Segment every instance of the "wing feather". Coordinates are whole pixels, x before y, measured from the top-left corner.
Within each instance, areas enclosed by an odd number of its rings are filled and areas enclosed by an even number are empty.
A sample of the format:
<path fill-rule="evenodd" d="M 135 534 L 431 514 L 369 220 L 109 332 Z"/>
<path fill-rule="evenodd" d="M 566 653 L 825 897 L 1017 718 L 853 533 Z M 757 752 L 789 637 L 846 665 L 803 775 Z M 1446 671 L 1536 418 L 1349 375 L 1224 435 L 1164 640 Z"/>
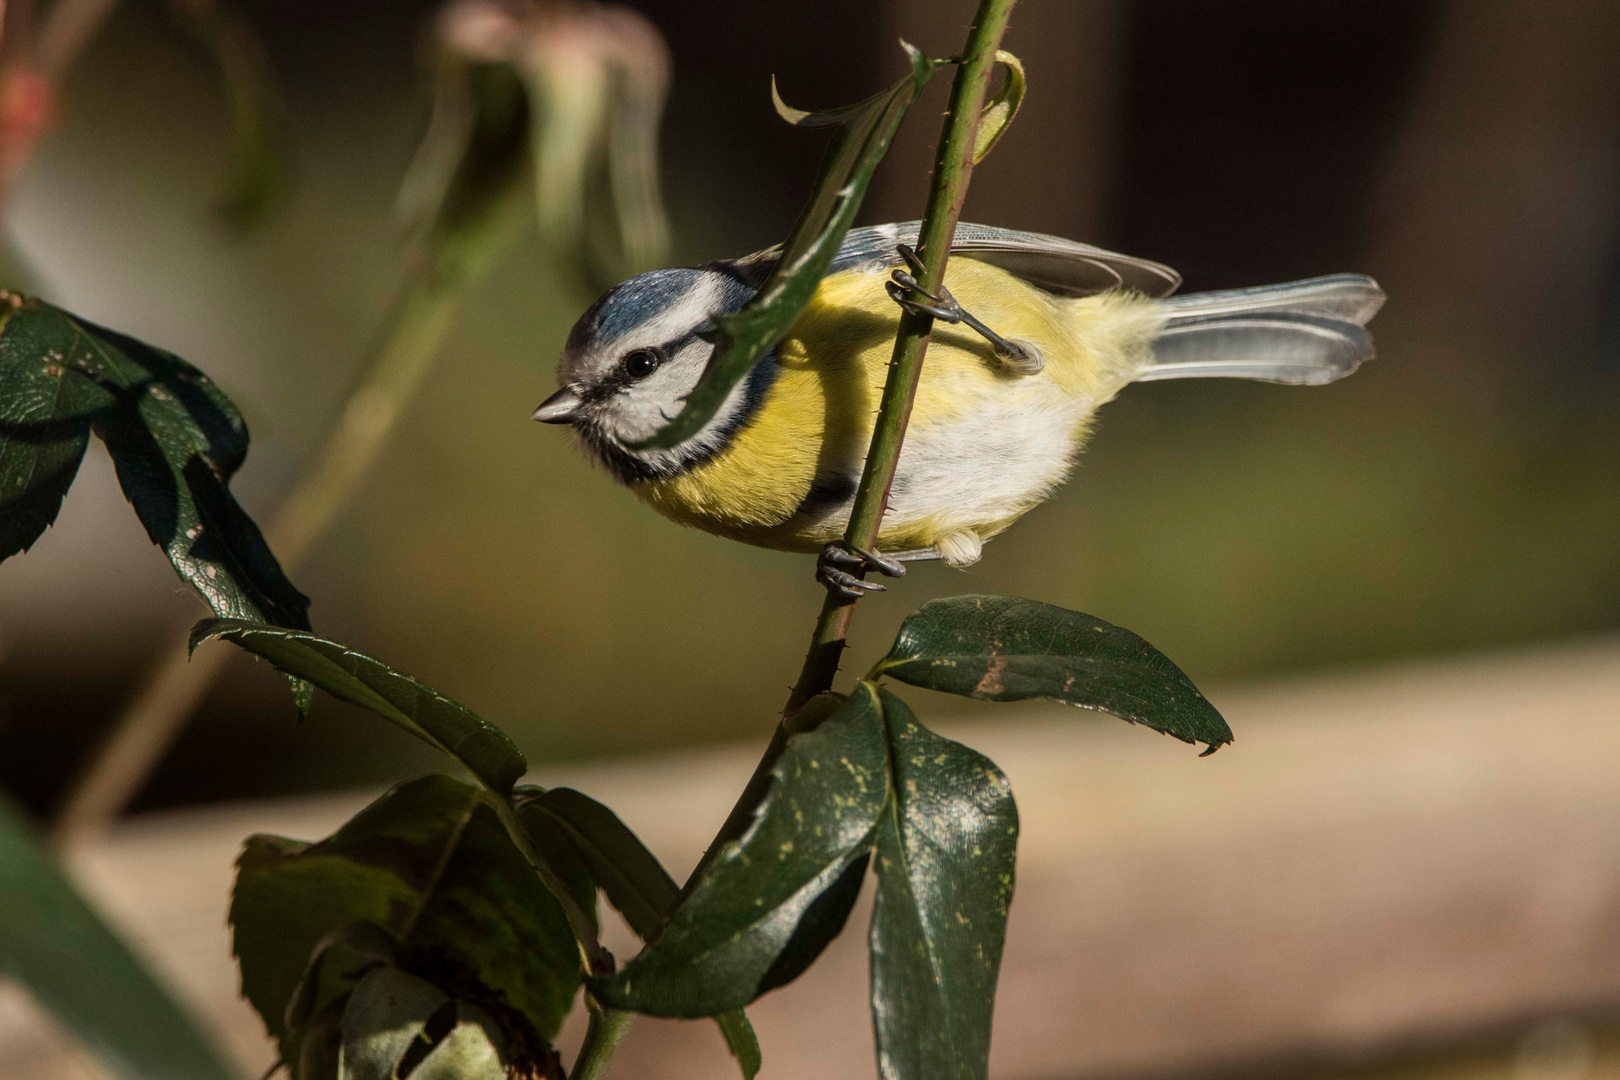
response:
<path fill-rule="evenodd" d="M 1180 274 L 1165 265 L 1053 236 L 968 223 L 958 223 L 951 252 L 999 267 L 1042 289 L 1063 296 L 1085 296 L 1123 287 L 1157 299 L 1169 295 L 1181 284 Z M 913 221 L 850 229 L 827 273 L 863 268 L 880 270 L 901 265 L 896 244 L 916 245 L 920 223 Z M 771 263 L 781 254 L 779 245 L 737 261 L 753 267 Z"/>

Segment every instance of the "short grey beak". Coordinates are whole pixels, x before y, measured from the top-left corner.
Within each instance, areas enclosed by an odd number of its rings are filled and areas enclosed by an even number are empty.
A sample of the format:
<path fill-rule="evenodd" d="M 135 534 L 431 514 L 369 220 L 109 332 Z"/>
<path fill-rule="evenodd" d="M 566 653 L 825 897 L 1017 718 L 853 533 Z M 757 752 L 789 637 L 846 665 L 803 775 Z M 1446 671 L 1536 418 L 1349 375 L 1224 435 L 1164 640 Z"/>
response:
<path fill-rule="evenodd" d="M 582 400 L 578 393 L 572 389 L 565 387 L 546 399 L 533 414 L 533 419 L 541 422 L 553 424 L 564 424 L 573 422 L 582 404 Z"/>

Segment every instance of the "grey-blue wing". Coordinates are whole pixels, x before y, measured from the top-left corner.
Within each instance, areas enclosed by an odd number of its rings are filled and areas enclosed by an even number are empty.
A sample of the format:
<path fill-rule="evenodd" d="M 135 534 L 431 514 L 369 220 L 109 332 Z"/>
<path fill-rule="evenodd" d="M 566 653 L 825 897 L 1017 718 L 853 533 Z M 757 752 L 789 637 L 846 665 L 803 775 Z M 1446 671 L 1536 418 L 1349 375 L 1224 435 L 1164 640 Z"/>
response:
<path fill-rule="evenodd" d="M 997 266 L 1045 290 L 1061 296 L 1085 296 L 1122 287 L 1155 298 L 1169 296 L 1180 284 L 1181 278 L 1171 267 L 1053 236 L 968 223 L 957 224 L 951 253 Z M 829 269 L 828 274 L 864 267 L 879 271 L 903 264 L 896 250 L 898 244 L 916 245 L 920 222 L 910 221 L 850 229 Z M 757 265 L 773 263 L 780 253 L 778 246 L 738 260 L 742 264 Z"/>

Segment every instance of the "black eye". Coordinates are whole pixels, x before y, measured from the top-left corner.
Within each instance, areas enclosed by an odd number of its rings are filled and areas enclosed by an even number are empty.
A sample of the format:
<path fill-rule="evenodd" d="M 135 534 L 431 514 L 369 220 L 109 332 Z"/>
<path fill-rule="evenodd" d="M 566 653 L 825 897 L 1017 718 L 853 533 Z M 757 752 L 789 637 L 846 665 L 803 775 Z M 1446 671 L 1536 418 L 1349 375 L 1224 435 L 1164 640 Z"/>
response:
<path fill-rule="evenodd" d="M 664 361 L 665 357 L 662 351 L 656 348 L 640 348 L 632 351 L 626 355 L 623 361 L 624 370 L 633 379 L 642 379 L 653 373 Z"/>

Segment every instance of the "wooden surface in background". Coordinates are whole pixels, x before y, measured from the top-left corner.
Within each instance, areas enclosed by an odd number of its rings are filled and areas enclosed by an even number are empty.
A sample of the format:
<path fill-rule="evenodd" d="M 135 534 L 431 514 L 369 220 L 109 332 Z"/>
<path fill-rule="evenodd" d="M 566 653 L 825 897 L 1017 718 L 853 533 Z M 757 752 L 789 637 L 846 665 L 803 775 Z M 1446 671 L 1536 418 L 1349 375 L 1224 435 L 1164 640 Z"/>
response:
<path fill-rule="evenodd" d="M 1244 1061 L 1365 1058 L 1417 1038 L 1620 1000 L 1620 639 L 1525 652 L 1326 676 L 1214 693 L 1238 741 L 1207 760 L 1179 742 L 1087 713 L 1048 707 L 974 708 L 944 723 L 937 700 L 916 701 L 925 720 L 994 757 L 1011 778 L 1023 821 L 1018 882 L 998 1003 L 992 1075 L 1008 1079 L 1241 1071 Z M 130 822 L 73 861 L 73 870 L 95 900 L 218 1033 L 249 1076 L 261 1073 L 273 1056 L 254 1015 L 239 999 L 224 919 L 233 859 L 244 835 L 261 830 L 310 839 L 325 835 L 369 798 L 361 794 L 168 813 Z M 693 863 L 750 770 L 756 747 L 544 770 L 538 782 L 576 786 L 613 805 L 680 877 Z M 862 902 L 844 935 L 804 978 L 751 1007 L 771 1078 L 872 1076 Z M 735 1075 L 712 1024 L 638 1019 L 614 1075 L 657 1080 Z M 0 1078 L 68 1080 L 101 1076 L 14 986 L 0 988 Z M 610 916 L 609 945 L 621 958 L 634 952 L 628 933 Z"/>

